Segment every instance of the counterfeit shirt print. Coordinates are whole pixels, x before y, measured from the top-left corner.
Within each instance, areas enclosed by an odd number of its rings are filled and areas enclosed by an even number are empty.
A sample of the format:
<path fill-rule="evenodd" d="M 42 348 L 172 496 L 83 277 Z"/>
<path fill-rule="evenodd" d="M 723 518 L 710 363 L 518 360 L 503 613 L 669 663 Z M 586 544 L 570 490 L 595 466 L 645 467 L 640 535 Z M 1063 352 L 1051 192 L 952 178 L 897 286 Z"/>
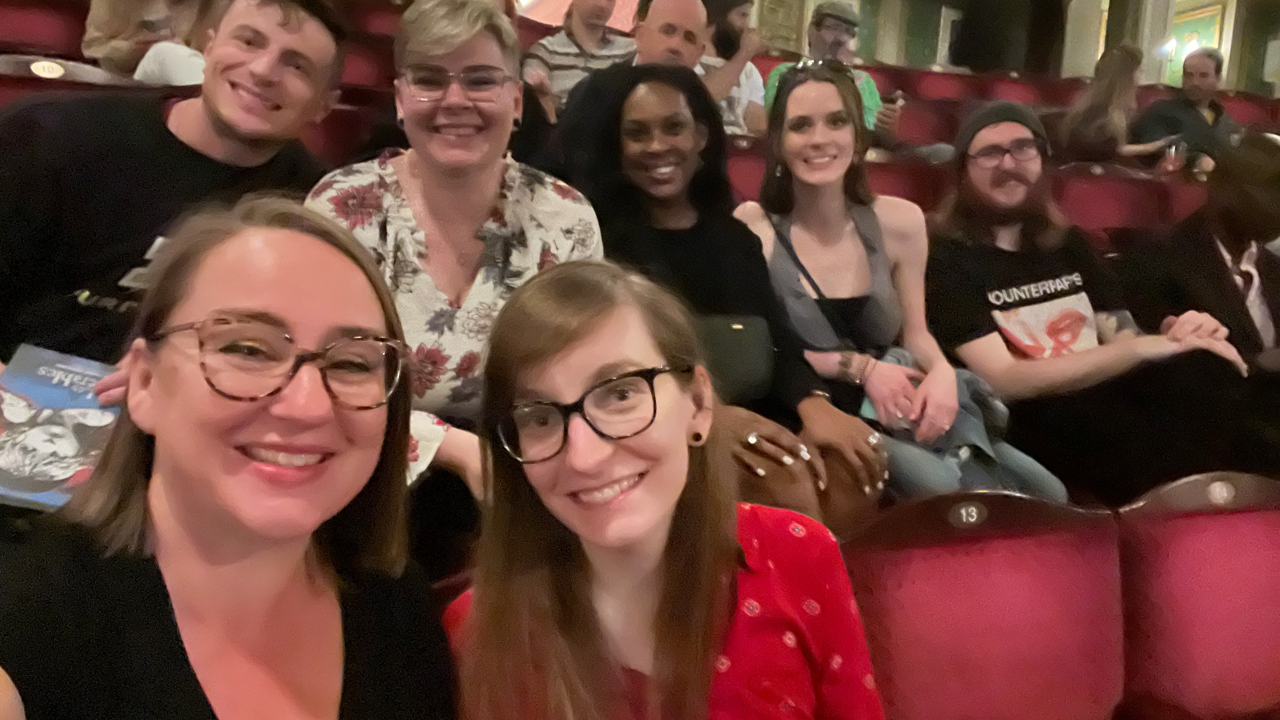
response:
<path fill-rule="evenodd" d="M 1040 359 L 1063 356 L 1099 347 L 1097 325 L 1093 307 L 1085 291 L 1083 276 L 1077 272 L 1038 282 L 988 291 L 988 300 L 992 306 L 992 315 L 1003 337 L 1015 352 L 1027 358 Z"/>

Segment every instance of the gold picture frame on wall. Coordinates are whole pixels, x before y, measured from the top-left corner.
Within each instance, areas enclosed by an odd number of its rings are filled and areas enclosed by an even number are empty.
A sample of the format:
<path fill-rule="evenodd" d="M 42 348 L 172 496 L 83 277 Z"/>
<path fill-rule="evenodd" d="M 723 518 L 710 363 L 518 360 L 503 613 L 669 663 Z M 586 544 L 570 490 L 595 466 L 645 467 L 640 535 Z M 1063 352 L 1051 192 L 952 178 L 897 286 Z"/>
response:
<path fill-rule="evenodd" d="M 1165 73 L 1165 83 L 1171 85 L 1181 85 L 1182 63 L 1193 42 L 1203 48 L 1221 48 L 1225 7 L 1222 3 L 1194 9 L 1176 14 L 1173 21 L 1172 33 L 1176 46 Z"/>

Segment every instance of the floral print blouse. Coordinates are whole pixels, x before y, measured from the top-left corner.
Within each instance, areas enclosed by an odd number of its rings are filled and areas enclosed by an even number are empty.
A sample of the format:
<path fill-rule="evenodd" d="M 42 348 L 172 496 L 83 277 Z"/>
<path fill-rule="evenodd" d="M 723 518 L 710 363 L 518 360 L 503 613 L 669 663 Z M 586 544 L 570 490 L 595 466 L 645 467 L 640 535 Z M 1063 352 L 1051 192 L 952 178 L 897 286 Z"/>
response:
<path fill-rule="evenodd" d="M 422 267 L 428 248 L 390 160 L 395 155 L 388 153 L 378 159 L 341 168 L 327 175 L 311 192 L 305 205 L 347 226 L 358 240 L 372 251 L 395 298 L 411 353 L 408 369 L 413 399 L 412 433 L 418 444 L 418 459 L 410 470 L 414 478 L 431 462 L 449 424 L 471 426 L 479 420 L 482 358 L 493 321 L 513 291 L 542 269 L 561 262 L 602 257 L 601 234 L 594 211 L 586 199 L 573 188 L 541 172 L 507 158 L 505 176 L 491 216 L 477 234 L 485 246 L 476 280 L 460 305 L 451 302 Z"/>

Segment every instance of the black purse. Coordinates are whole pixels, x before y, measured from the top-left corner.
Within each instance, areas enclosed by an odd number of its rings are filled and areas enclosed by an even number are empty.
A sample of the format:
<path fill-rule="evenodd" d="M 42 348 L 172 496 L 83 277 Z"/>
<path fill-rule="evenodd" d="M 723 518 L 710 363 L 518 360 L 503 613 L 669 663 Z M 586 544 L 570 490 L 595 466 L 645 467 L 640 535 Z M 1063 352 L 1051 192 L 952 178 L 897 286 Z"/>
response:
<path fill-rule="evenodd" d="M 762 399 L 768 395 L 772 386 L 775 357 L 775 349 L 766 319 L 757 316 L 721 315 L 700 315 L 695 318 L 696 329 L 703 348 L 706 366 L 711 375 L 716 393 L 723 402 L 734 406 Z"/>

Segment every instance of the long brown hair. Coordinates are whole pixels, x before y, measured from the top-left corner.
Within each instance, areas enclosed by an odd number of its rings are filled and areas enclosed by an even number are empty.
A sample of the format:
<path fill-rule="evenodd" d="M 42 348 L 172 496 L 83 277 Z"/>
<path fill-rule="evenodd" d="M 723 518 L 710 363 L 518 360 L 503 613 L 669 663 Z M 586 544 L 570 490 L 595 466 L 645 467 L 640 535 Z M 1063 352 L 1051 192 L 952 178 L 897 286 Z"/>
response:
<path fill-rule="evenodd" d="M 133 337 L 151 337 L 164 327 L 175 307 L 184 299 L 190 281 L 205 256 L 225 241 L 250 228 L 283 228 L 307 234 L 337 249 L 361 270 L 376 294 L 385 319 L 388 336 L 403 341 L 403 333 L 394 300 L 370 254 L 345 228 L 289 199 L 268 195 L 250 195 L 232 207 L 212 205 L 192 212 L 174 227 L 149 271 L 150 286 L 140 306 Z M 315 532 L 314 544 L 319 560 L 341 578 L 350 573 L 371 572 L 399 576 L 407 560 L 406 480 L 409 446 L 410 383 L 402 380 L 388 400 L 386 431 L 379 460 L 367 483 L 350 503 Z M 74 491 L 63 511 L 65 517 L 92 530 L 108 553 L 147 553 L 147 535 L 150 524 L 147 496 L 155 450 L 154 438 L 136 426 L 124 405 L 97 467 L 90 478 Z"/>
<path fill-rule="evenodd" d="M 849 118 L 855 141 L 854 156 L 844 178 L 844 194 L 849 201 L 862 205 L 870 205 L 874 199 L 864 166 L 866 153 L 870 145 L 869 133 L 864 126 L 864 105 L 850 69 L 836 60 L 803 61 L 785 72 L 780 81 L 778 93 L 770 110 L 766 143 L 766 171 L 759 202 L 763 209 L 770 213 L 784 215 L 791 213 L 795 204 L 793 175 L 782 157 L 783 142 L 786 132 L 787 107 L 791 93 L 804 82 L 820 82 L 832 84 L 837 89 Z"/>
<path fill-rule="evenodd" d="M 1107 49 L 1095 65 L 1094 76 L 1085 94 L 1066 115 L 1062 124 L 1062 142 L 1066 147 L 1072 129 L 1088 130 L 1081 125 L 1100 123 L 1108 136 L 1116 139 L 1121 145 L 1127 141 L 1129 123 L 1137 108 L 1135 98 L 1136 83 L 1135 74 L 1141 67 L 1143 60 L 1143 53 L 1139 48 L 1126 44 Z"/>
<path fill-rule="evenodd" d="M 691 316 L 678 299 L 642 276 L 606 262 L 570 262 L 539 274 L 514 293 L 493 325 L 486 367 L 482 433 L 490 450 L 486 453 L 489 503 L 478 548 L 474 602 L 462 639 L 460 655 L 464 716 L 478 720 L 608 720 L 620 714 L 624 689 L 620 666 L 608 653 L 590 597 L 589 569 L 579 539 L 547 510 L 528 482 L 522 466 L 499 447 L 496 430 L 513 403 L 520 376 L 589 334 L 619 307 L 637 307 L 668 366 L 699 366 L 701 355 Z M 730 575 L 737 557 L 735 487 L 723 469 L 728 447 L 712 434 L 705 446 L 690 448 L 688 482 L 677 504 L 663 560 L 663 582 L 655 625 L 654 679 L 650 686 L 650 715 L 695 720 L 706 717 L 713 659 L 731 610 Z M 685 384 L 689 376 L 675 375 Z"/>

